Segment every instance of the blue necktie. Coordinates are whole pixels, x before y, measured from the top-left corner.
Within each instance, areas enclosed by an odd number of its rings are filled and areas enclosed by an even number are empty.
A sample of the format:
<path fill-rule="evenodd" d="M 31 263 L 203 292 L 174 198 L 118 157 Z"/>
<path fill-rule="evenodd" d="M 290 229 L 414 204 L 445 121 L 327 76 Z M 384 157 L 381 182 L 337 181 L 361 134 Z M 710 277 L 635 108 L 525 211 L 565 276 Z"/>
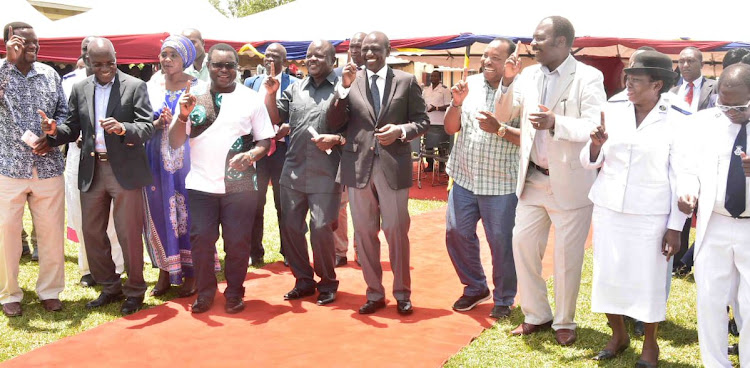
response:
<path fill-rule="evenodd" d="M 372 75 L 371 92 L 373 100 L 374 109 L 376 120 L 378 118 L 381 106 L 381 100 L 379 91 L 376 83 L 378 76 L 377 74 Z"/>
<path fill-rule="evenodd" d="M 725 207 L 732 217 L 737 218 L 745 211 L 746 201 L 746 179 L 742 165 L 740 153 L 747 151 L 747 123 L 743 123 L 732 147 L 732 152 L 729 166 L 726 189 L 725 202 Z"/>

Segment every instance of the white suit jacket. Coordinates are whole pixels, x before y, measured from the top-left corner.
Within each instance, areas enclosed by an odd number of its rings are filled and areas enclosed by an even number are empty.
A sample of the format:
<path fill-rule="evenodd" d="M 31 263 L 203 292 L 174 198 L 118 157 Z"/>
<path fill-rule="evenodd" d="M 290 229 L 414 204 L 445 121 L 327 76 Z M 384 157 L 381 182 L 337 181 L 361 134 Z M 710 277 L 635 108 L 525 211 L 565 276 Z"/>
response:
<path fill-rule="evenodd" d="M 678 180 L 686 170 L 686 149 L 681 134 L 686 125 L 685 121 L 690 114 L 684 104 L 675 107 L 670 99 L 671 93 L 665 93 L 636 129 L 635 108 L 632 102 L 625 100 L 607 103 L 605 110 L 606 130 L 609 137 L 602 148 L 596 161 L 590 162 L 590 140 L 581 151 L 580 158 L 582 166 L 590 170 L 601 169 L 588 197 L 597 205 L 621 213 L 640 215 L 668 215 L 667 228 L 681 231 L 687 217 L 677 207 L 677 192 Z"/>
<path fill-rule="evenodd" d="M 555 87 L 551 93 L 547 107 L 556 114 L 554 132 L 548 146 L 548 156 L 550 180 L 553 193 L 561 209 L 568 210 L 580 208 L 591 204 L 588 194 L 597 174 L 593 171 L 584 170 L 579 159 L 579 153 L 589 139 L 590 132 L 600 123 L 600 112 L 606 102 L 602 73 L 596 69 L 570 57 L 560 67 L 560 75 Z M 544 75 L 541 69 L 541 65 L 537 64 L 524 69 L 504 93 L 499 91 L 495 109 L 495 116 L 499 121 L 507 122 L 520 115 L 521 137 L 519 175 L 516 192 L 517 196 L 521 199 L 528 170 L 530 155 L 537 130 L 533 128 L 528 114 L 539 111 L 540 95 L 543 87 Z"/>
<path fill-rule="evenodd" d="M 679 195 L 690 194 L 698 196 L 698 205 L 694 259 L 698 257 L 711 216 L 722 216 L 713 212 L 718 190 L 718 180 L 726 180 L 726 176 L 719 177 L 718 170 L 721 161 L 729 160 L 732 153 L 726 145 L 724 137 L 727 133 L 725 128 L 731 123 L 723 113 L 715 107 L 710 109 L 702 110 L 693 115 L 692 124 L 690 130 L 692 140 L 688 143 L 694 148 L 690 158 L 696 163 L 693 175 L 685 176 L 678 186 Z M 746 186 L 750 182 L 746 178 Z"/>

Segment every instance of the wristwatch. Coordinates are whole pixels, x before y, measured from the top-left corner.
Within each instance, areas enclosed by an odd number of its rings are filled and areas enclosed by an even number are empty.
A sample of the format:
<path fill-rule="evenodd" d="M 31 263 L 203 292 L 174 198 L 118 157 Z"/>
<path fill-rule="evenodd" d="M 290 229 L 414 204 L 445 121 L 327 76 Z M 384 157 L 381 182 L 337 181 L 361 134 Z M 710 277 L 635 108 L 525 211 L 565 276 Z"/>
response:
<path fill-rule="evenodd" d="M 498 137 L 504 137 L 507 131 L 507 125 L 502 123 L 500 123 L 500 127 L 496 133 Z"/>
<path fill-rule="evenodd" d="M 343 134 L 340 133 L 338 134 L 339 138 L 339 145 L 343 146 L 344 145 L 346 144 L 346 139 L 343 135 Z"/>
<path fill-rule="evenodd" d="M 451 107 L 456 108 L 461 108 L 462 105 L 458 105 L 454 104 L 454 102 L 455 101 L 451 100 L 450 105 Z"/>

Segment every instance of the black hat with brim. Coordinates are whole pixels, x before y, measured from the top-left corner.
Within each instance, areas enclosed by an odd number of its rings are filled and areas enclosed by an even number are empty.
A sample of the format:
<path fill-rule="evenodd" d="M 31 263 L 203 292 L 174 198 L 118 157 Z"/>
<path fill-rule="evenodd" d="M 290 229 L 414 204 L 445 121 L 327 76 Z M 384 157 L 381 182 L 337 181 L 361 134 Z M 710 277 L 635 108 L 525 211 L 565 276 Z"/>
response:
<path fill-rule="evenodd" d="M 675 78 L 677 77 L 677 73 L 672 70 L 672 61 L 670 57 L 657 51 L 647 50 L 637 54 L 632 66 L 632 67 L 624 69 L 626 74 L 646 74 L 656 76 Z"/>

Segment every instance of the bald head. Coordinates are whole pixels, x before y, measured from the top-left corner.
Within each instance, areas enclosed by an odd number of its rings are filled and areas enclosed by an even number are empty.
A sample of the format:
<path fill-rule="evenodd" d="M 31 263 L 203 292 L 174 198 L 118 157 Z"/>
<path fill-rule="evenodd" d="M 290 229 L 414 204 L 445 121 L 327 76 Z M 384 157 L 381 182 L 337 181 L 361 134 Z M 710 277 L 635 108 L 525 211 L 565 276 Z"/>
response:
<path fill-rule="evenodd" d="M 85 61 L 92 71 L 98 83 L 104 85 L 111 82 L 115 77 L 117 72 L 116 55 L 114 47 L 109 39 L 97 37 L 92 39 L 88 45 Z"/>
<path fill-rule="evenodd" d="M 89 41 L 88 47 L 87 54 L 89 58 L 100 55 L 105 55 L 112 56 L 112 58 L 115 58 L 116 53 L 113 45 L 110 40 L 100 37 L 94 37 Z"/>
<path fill-rule="evenodd" d="M 266 49 L 264 56 L 264 65 L 266 69 L 270 74 L 271 66 L 273 64 L 275 73 L 277 74 L 281 73 L 286 66 L 287 62 L 287 52 L 284 46 L 279 43 L 271 43 Z"/>
<path fill-rule="evenodd" d="M 362 66 L 365 62 L 364 58 L 362 58 L 362 41 L 367 37 L 367 33 L 361 32 L 356 32 L 349 41 L 349 55 L 351 55 L 353 62 L 358 66 Z"/>
<path fill-rule="evenodd" d="M 730 66 L 723 70 L 719 79 L 718 85 L 719 89 L 733 87 L 743 87 L 750 91 L 750 65 L 739 63 Z"/>
<path fill-rule="evenodd" d="M 185 28 L 181 33 L 181 35 L 191 40 L 196 50 L 196 57 L 194 65 L 200 65 L 203 61 L 205 54 L 205 44 L 200 31 L 196 29 L 192 28 Z"/>
<path fill-rule="evenodd" d="M 87 52 L 87 48 L 89 44 L 92 40 L 96 38 L 95 36 L 88 36 L 84 38 L 81 43 L 81 53 L 82 55 L 86 53 Z"/>

